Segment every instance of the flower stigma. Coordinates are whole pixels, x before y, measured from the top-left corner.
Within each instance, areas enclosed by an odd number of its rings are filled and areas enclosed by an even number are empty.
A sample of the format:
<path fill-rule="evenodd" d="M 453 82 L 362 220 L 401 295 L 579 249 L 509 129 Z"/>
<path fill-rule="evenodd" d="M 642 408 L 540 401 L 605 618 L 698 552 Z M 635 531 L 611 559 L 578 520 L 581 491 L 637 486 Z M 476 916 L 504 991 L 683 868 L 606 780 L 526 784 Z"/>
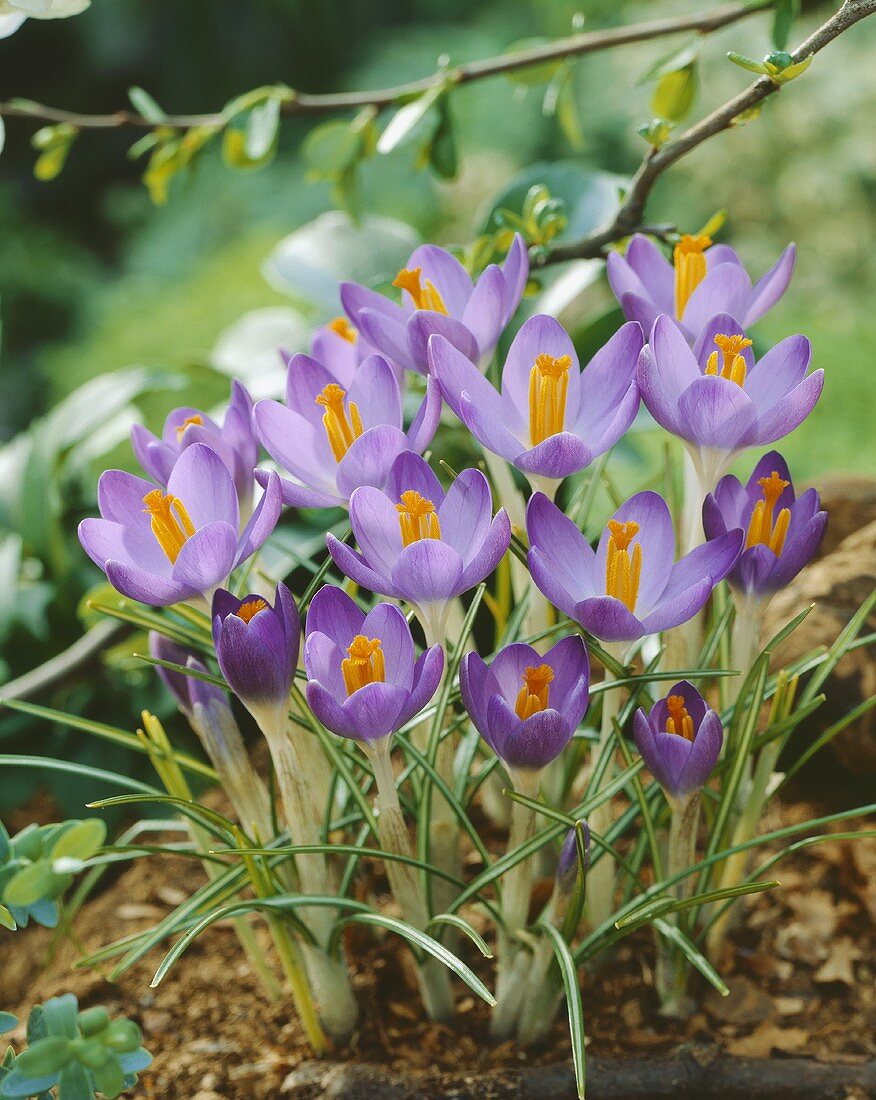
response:
<path fill-rule="evenodd" d="M 429 310 L 447 315 L 448 311 L 440 293 L 432 282 L 428 279 L 422 284 L 422 267 L 411 269 L 403 268 L 398 274 L 392 285 L 408 292 L 416 309 Z"/>
<path fill-rule="evenodd" d="M 704 252 L 713 243 L 710 237 L 702 235 L 693 236 L 685 234 L 680 238 L 674 250 L 676 318 L 681 320 L 689 299 L 706 274 L 707 267 Z"/>
<path fill-rule="evenodd" d="M 745 360 L 740 352 L 752 346 L 752 341 L 741 334 L 731 335 L 718 334 L 714 337 L 714 342 L 719 350 L 711 353 L 704 373 L 711 376 L 718 376 L 730 380 L 743 388 L 746 378 L 747 368 Z M 719 351 L 721 352 L 722 363 L 719 371 Z"/>
<path fill-rule="evenodd" d="M 327 327 L 344 340 L 351 344 L 355 343 L 358 335 L 357 331 L 348 321 L 344 316 L 339 316 L 330 321 Z"/>
<path fill-rule="evenodd" d="M 187 429 L 192 426 L 203 426 L 203 418 L 199 413 L 185 419 L 176 429 L 177 441 L 181 441 Z"/>
<path fill-rule="evenodd" d="M 336 462 L 340 462 L 353 442 L 363 434 L 363 427 L 358 408 L 354 402 L 349 402 L 347 409 L 344 404 L 347 394 L 343 388 L 335 383 L 329 383 L 315 399 L 315 403 L 326 410 L 323 416 L 323 425 Z"/>
<path fill-rule="evenodd" d="M 380 638 L 369 638 L 357 634 L 347 649 L 348 657 L 342 660 L 341 667 L 348 696 L 368 684 L 385 681 L 385 667 Z"/>
<path fill-rule="evenodd" d="M 441 540 L 440 526 L 434 503 L 415 490 L 407 490 L 400 495 L 400 503 L 396 505 L 403 544 L 406 547 L 417 541 L 429 538 Z"/>
<path fill-rule="evenodd" d="M 684 697 L 680 695 L 670 695 L 667 699 L 667 708 L 669 712 L 666 722 L 666 733 L 683 736 L 686 740 L 693 742 L 695 737 L 695 732 L 692 718 L 686 708 Z"/>
<path fill-rule="evenodd" d="M 610 534 L 606 564 L 606 594 L 623 602 L 630 612 L 634 612 L 638 595 L 642 564 L 642 551 L 641 544 L 636 542 L 630 555 L 629 547 L 640 529 L 639 524 L 634 521 L 621 522 L 610 520 L 607 526 Z"/>
<path fill-rule="evenodd" d="M 530 373 L 529 396 L 530 424 L 530 440 L 534 447 L 549 437 L 564 430 L 568 385 L 568 374 L 572 359 L 567 355 L 556 358 L 546 353 L 538 354 Z"/>
<path fill-rule="evenodd" d="M 784 507 L 774 519 L 775 507 L 783 491 L 790 483 L 780 477 L 777 471 L 772 471 L 769 477 L 760 478 L 757 483 L 761 488 L 764 498 L 756 503 L 748 526 L 745 549 L 758 545 L 766 545 L 777 557 L 781 555 L 791 518 L 790 509 Z"/>
<path fill-rule="evenodd" d="M 524 687 L 520 689 L 515 706 L 515 711 L 518 717 L 524 720 L 536 713 L 546 710 L 549 702 L 549 686 L 554 678 L 553 668 L 546 664 L 535 667 L 527 667 L 522 677 Z"/>
<path fill-rule="evenodd" d="M 175 563 L 182 547 L 189 537 L 195 534 L 195 528 L 185 507 L 179 498 L 156 488 L 145 495 L 142 502 L 147 506 L 143 511 L 151 516 L 151 529 L 157 541 L 171 563 Z"/>
<path fill-rule="evenodd" d="M 254 616 L 267 607 L 267 603 L 263 598 L 256 597 L 243 603 L 235 613 L 241 619 L 248 624 Z"/>

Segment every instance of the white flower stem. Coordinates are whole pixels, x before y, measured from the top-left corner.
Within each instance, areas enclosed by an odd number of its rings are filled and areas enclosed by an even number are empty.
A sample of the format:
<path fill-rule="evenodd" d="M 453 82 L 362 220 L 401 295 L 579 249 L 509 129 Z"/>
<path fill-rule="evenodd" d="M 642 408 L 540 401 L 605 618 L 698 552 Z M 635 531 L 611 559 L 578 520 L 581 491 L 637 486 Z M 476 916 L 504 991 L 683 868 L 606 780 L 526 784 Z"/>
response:
<path fill-rule="evenodd" d="M 671 877 L 692 866 L 695 858 L 701 799 L 700 791 L 695 791 L 685 796 L 669 800 L 671 813 L 667 858 L 667 874 Z M 685 956 L 675 945 L 661 937 L 659 942 L 655 980 L 661 1003 L 661 1014 L 681 1018 L 689 1013 L 690 1005 L 686 993 L 688 966 Z M 683 899 L 691 893 L 693 878 L 689 876 L 673 887 L 676 898 Z M 680 913 L 671 913 L 666 918 L 670 923 L 679 924 Z"/>
<path fill-rule="evenodd" d="M 363 743 L 373 768 L 377 790 L 375 805 L 380 843 L 385 851 L 409 857 L 414 855 L 399 802 L 390 756 L 389 737 L 368 747 Z M 386 860 L 386 871 L 391 890 L 405 920 L 421 931 L 425 930 L 429 917 L 417 870 L 413 865 L 393 860 Z M 447 1021 L 453 1017 L 454 1003 L 448 970 L 438 961 L 431 956 L 417 966 L 421 996 L 428 1015 L 431 1019 Z"/>

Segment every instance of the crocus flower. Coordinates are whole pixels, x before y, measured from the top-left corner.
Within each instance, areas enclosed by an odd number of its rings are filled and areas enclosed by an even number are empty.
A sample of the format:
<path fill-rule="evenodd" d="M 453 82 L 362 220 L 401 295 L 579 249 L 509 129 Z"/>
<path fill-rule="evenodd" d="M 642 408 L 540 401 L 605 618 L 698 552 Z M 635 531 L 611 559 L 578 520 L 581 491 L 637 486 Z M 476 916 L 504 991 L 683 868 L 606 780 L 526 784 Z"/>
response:
<path fill-rule="evenodd" d="M 212 593 L 239 564 L 259 549 L 276 526 L 283 500 L 278 476 L 268 477 L 265 489 L 244 530 L 239 534 L 239 502 L 231 474 L 216 452 L 202 443 L 186 447 L 173 467 L 164 490 L 153 483 L 119 470 L 104 471 L 98 483 L 98 503 L 102 518 L 84 519 L 77 530 L 84 549 L 121 594 L 144 603 L 161 606 Z"/>
<path fill-rule="evenodd" d="M 288 713 L 289 697 L 297 662 L 300 642 L 300 622 L 297 609 L 289 589 L 280 582 L 273 607 L 261 596 L 251 594 L 239 599 L 222 588 L 214 594 L 212 609 L 212 630 L 216 656 L 224 678 L 264 731 L 271 732 L 285 728 Z"/>
<path fill-rule="evenodd" d="M 403 429 L 402 395 L 391 365 L 380 355 L 369 356 L 356 370 L 348 390 L 341 386 L 324 366 L 308 355 L 299 354 L 290 359 L 287 377 L 286 405 L 270 400 L 258 401 L 254 413 L 255 428 L 268 453 L 293 477 L 281 479 L 285 504 L 300 507 L 328 507 L 346 504 L 355 488 L 366 485 L 382 488 L 394 459 L 405 450 L 422 451 L 432 439 L 440 417 L 441 399 L 436 381 L 429 379 L 424 399 L 407 433 Z M 259 482 L 268 475 L 259 471 Z"/>
<path fill-rule="evenodd" d="M 311 343 L 311 356 L 325 368 L 343 388 L 348 390 L 359 367 L 376 350 L 358 330 L 351 325 L 345 316 L 339 316 L 315 331 Z"/>
<path fill-rule="evenodd" d="M 578 848 L 576 831 L 574 827 L 568 830 L 562 845 L 555 874 L 555 889 L 560 893 L 570 893 L 576 881 L 581 860 Z M 591 843 L 589 826 L 585 819 L 580 819 L 579 823 L 582 827 L 584 843 L 584 858 L 582 870 L 586 873 L 589 868 Z"/>
<path fill-rule="evenodd" d="M 136 457 L 147 474 L 160 485 L 166 486 L 173 467 L 183 450 L 195 443 L 206 444 L 218 454 L 232 476 L 238 495 L 242 517 L 247 518 L 250 512 L 254 483 L 254 469 L 258 460 L 258 444 L 252 426 L 252 399 L 243 385 L 235 379 L 232 383 L 230 403 L 221 426 L 202 411 L 191 407 L 177 408 L 168 415 L 160 439 L 142 425 L 133 425 L 131 432 L 131 441 Z"/>
<path fill-rule="evenodd" d="M 636 746 L 646 765 L 671 799 L 681 798 L 701 788 L 706 782 L 719 756 L 723 738 L 721 720 L 688 681 L 681 681 L 671 688 L 667 696 L 657 701 L 648 714 L 640 707 L 634 715 L 634 735 Z"/>
<path fill-rule="evenodd" d="M 703 521 L 706 537 L 715 538 L 732 528 L 742 528 L 746 533 L 744 548 L 727 578 L 731 586 L 756 599 L 765 599 L 789 583 L 813 557 L 823 537 L 827 522 L 827 513 L 820 509 L 819 495 L 813 487 L 796 498 L 789 470 L 783 457 L 774 451 L 762 456 L 744 487 L 733 474 L 723 477 L 715 491 L 706 498 L 703 509 Z"/>
<path fill-rule="evenodd" d="M 639 401 L 635 379 L 637 359 L 643 344 L 642 330 L 636 322 L 622 326 L 581 373 L 573 342 L 555 318 L 541 315 L 526 320 L 512 343 L 502 373 L 501 394 L 496 391 L 479 370 L 444 337 L 436 334 L 429 341 L 429 367 L 440 383 L 444 399 L 484 447 L 506 459 L 528 475 L 557 481 L 588 466 L 593 459 L 613 446 L 634 420 Z"/>
<path fill-rule="evenodd" d="M 414 606 L 430 638 L 438 641 L 443 625 L 448 601 L 473 587 L 494 570 L 510 543 L 510 522 L 503 508 L 493 518 L 490 485 L 479 470 L 465 469 L 453 482 L 446 495 L 433 471 L 421 457 L 406 451 L 393 462 L 384 491 L 366 486 L 356 490 L 350 500 L 350 522 L 359 548 L 356 552 L 330 534 L 326 535 L 329 552 L 338 567 L 350 578 L 372 591 L 406 601 Z"/>
<path fill-rule="evenodd" d="M 710 318 L 691 350 L 670 317 L 663 315 L 655 321 L 650 340 L 639 359 L 638 380 L 642 399 L 658 424 L 683 440 L 710 489 L 739 452 L 747 448 L 764 446 L 788 434 L 806 418 L 821 394 L 824 378 L 822 369 L 806 375 L 811 356 L 810 342 L 800 334 L 783 340 L 756 362 L 742 327 L 732 316 L 724 314 Z"/>
<path fill-rule="evenodd" d="M 462 699 L 473 723 L 483 738 L 512 771 L 538 771 L 555 759 L 570 740 L 585 714 L 589 703 L 589 659 L 583 640 L 578 636 L 570 636 L 561 640 L 543 655 L 527 644 L 514 643 L 500 650 L 489 667 L 473 650 L 462 658 L 459 673 Z"/>
<path fill-rule="evenodd" d="M 655 492 L 644 491 L 627 500 L 608 522 L 595 552 L 576 525 L 541 493 L 534 493 L 527 507 L 527 527 L 530 544 L 529 568 L 536 585 L 551 602 L 595 636 L 606 641 L 631 641 L 648 634 L 667 630 L 689 620 L 702 608 L 715 585 L 724 577 L 735 562 L 742 543 L 742 530 L 732 530 L 696 548 L 675 563 L 675 534 L 667 503 Z"/>
<path fill-rule="evenodd" d="M 366 615 L 347 594 L 334 586 L 325 586 L 313 597 L 307 614 L 304 659 L 308 680 L 306 691 L 308 703 L 321 723 L 338 735 L 372 744 L 394 733 L 419 713 L 435 693 L 443 673 L 444 657 L 442 646 L 435 644 L 415 660 L 413 637 L 406 619 L 396 606 L 386 603 L 378 604 Z"/>
<path fill-rule="evenodd" d="M 427 373 L 427 345 L 430 336 L 437 333 L 444 337 L 474 363 L 482 363 L 492 355 L 502 331 L 517 308 L 522 297 L 529 271 L 528 253 L 522 238 L 516 235 L 503 265 L 489 265 L 475 283 L 458 260 L 442 248 L 429 244 L 418 247 L 392 284 L 401 292 L 401 303 L 397 304 L 384 295 L 355 283 L 342 283 L 340 290 L 342 303 L 352 322 L 378 350 L 401 368 Z"/>
<path fill-rule="evenodd" d="M 675 246 L 672 263 L 666 260 L 659 248 L 647 237 L 637 234 L 632 237 L 624 256 L 617 252 L 610 252 L 607 262 L 608 280 L 628 320 L 638 320 L 646 333 L 660 314 L 668 315 L 688 340 L 693 341 L 711 318 L 722 312 L 738 317 L 745 328 L 752 325 L 775 305 L 786 289 L 793 273 L 796 253 L 794 244 L 788 246 L 771 269 L 754 286 L 735 250 L 725 245 L 714 245 L 709 237 L 684 235 Z"/>

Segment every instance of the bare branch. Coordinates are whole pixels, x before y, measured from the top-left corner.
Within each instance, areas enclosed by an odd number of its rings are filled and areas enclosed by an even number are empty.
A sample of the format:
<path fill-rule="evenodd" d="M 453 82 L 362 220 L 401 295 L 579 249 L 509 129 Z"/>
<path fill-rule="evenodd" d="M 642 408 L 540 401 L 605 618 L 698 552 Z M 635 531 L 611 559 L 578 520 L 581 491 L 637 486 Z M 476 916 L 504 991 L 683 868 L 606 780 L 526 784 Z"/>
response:
<path fill-rule="evenodd" d="M 4 699 L 24 699 L 42 693 L 74 673 L 98 655 L 102 649 L 119 636 L 124 631 L 124 624 L 111 621 L 105 621 L 97 624 L 65 650 L 53 657 L 42 665 L 7 683 L 0 688 L 0 707 Z"/>
<path fill-rule="evenodd" d="M 461 85 L 550 62 L 689 31 L 707 34 L 752 15 L 771 5 L 772 0 L 749 0 L 744 3 L 729 4 L 704 14 L 657 20 L 629 26 L 576 34 L 539 46 L 440 70 L 425 78 L 388 88 L 369 91 L 315 95 L 293 91 L 281 108 L 283 115 L 314 115 L 371 107 L 381 110 L 418 96 L 441 84 Z M 83 114 L 24 101 L 0 102 L 0 115 L 9 118 L 26 118 L 47 123 L 66 123 L 81 129 L 154 128 L 155 123 L 136 112 L 121 110 L 108 114 Z M 221 113 L 166 116 L 162 123 L 172 128 L 223 127 L 229 120 Z"/>
<path fill-rule="evenodd" d="M 637 231 L 642 231 L 646 204 L 652 188 L 662 173 L 709 138 L 730 128 L 739 117 L 779 90 L 780 86 L 767 77 L 760 77 L 743 91 L 669 143 L 646 154 L 631 182 L 624 201 L 611 223 L 595 233 L 579 241 L 557 246 L 546 255 L 536 256 L 534 262 L 540 266 L 571 260 L 603 257 L 611 244 Z M 793 62 L 798 62 L 817 53 L 853 25 L 876 12 L 876 0 L 846 0 L 838 11 L 792 53 Z"/>

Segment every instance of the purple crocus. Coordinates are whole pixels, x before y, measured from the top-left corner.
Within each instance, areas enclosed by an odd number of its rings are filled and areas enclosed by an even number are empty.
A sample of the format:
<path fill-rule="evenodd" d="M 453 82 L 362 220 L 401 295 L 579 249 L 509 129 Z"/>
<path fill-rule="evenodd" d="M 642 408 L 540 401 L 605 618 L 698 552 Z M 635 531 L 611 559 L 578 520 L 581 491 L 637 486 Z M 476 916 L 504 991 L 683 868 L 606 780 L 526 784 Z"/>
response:
<path fill-rule="evenodd" d="M 212 609 L 212 631 L 217 660 L 223 675 L 232 690 L 254 716 L 262 729 L 268 732 L 285 729 L 291 689 L 300 646 L 300 619 L 292 596 L 285 584 L 279 583 L 273 607 L 263 597 L 251 594 L 239 599 L 222 588 L 214 594 Z"/>
<path fill-rule="evenodd" d="M 349 390 L 358 369 L 367 358 L 378 351 L 344 316 L 338 316 L 316 330 L 311 340 L 311 357 L 325 367 L 343 389 Z M 400 387 L 404 387 L 404 371 L 394 368 Z"/>
<path fill-rule="evenodd" d="M 648 714 L 641 708 L 635 713 L 633 721 L 635 744 L 646 765 L 671 799 L 679 799 L 701 788 L 706 782 L 719 756 L 723 739 L 722 724 L 717 714 L 710 708 L 697 690 L 688 681 L 681 681 L 671 688 L 667 695 L 656 702 Z"/>
<path fill-rule="evenodd" d="M 476 652 L 468 652 L 461 661 L 459 674 L 462 699 L 473 723 L 482 737 L 512 771 L 538 771 L 555 759 L 570 740 L 585 714 L 589 703 L 589 658 L 582 638 L 571 635 L 561 640 L 543 655 L 527 644 L 514 643 L 500 650 L 489 667 Z"/>
<path fill-rule="evenodd" d="M 667 630 L 691 619 L 704 605 L 715 585 L 724 577 L 735 562 L 742 543 L 742 530 L 732 530 L 696 548 L 675 563 L 675 537 L 669 509 L 659 494 L 645 490 L 628 499 L 607 522 L 595 553 L 576 525 L 542 494 L 534 493 L 528 504 L 526 520 L 530 544 L 529 565 L 534 582 L 549 601 L 595 636 L 605 641 L 632 641 L 648 634 Z"/>
<path fill-rule="evenodd" d="M 387 603 L 378 604 L 366 615 L 346 593 L 333 586 L 324 586 L 312 599 L 307 615 L 304 660 L 308 678 L 306 697 L 313 712 L 322 724 L 338 735 L 372 744 L 394 733 L 418 714 L 435 693 L 443 673 L 444 657 L 442 646 L 435 644 L 415 660 L 414 645 L 409 625 L 398 607 Z"/>
<path fill-rule="evenodd" d="M 252 426 L 252 399 L 243 385 L 236 380 L 232 382 L 231 399 L 221 427 L 203 411 L 189 407 L 177 408 L 168 415 L 160 439 L 139 423 L 131 428 L 132 447 L 139 462 L 146 473 L 161 486 L 166 486 L 172 469 L 183 450 L 195 443 L 206 444 L 217 453 L 231 474 L 238 494 L 241 516 L 245 520 L 250 513 L 254 483 L 253 472 L 258 460 L 258 444 Z"/>
<path fill-rule="evenodd" d="M 723 314 L 712 317 L 702 330 L 691 350 L 670 317 L 663 315 L 654 324 L 649 343 L 639 358 L 638 381 L 643 401 L 656 421 L 685 442 L 697 467 L 711 488 L 739 452 L 747 448 L 765 446 L 788 434 L 806 418 L 821 394 L 825 377 L 820 369 L 807 375 L 811 354 L 810 341 L 800 334 L 784 339 L 755 363 L 750 342 L 739 323 L 731 315 Z"/>
<path fill-rule="evenodd" d="M 288 364 L 286 404 L 271 400 L 258 401 L 253 412 L 256 430 L 268 453 L 293 477 L 281 479 L 285 504 L 300 507 L 328 507 L 346 504 L 355 488 L 366 485 L 382 488 L 393 460 L 405 450 L 422 451 L 430 442 L 440 419 L 441 401 L 437 382 L 428 379 L 425 397 L 407 433 L 403 429 L 402 395 L 391 365 L 381 355 L 371 355 L 355 370 L 348 390 L 344 388 L 324 366 L 308 355 L 294 355 Z M 259 470 L 257 475 L 260 482 L 268 475 Z"/>
<path fill-rule="evenodd" d="M 327 545 L 334 562 L 347 576 L 374 592 L 406 601 L 415 607 L 430 640 L 440 640 L 448 601 L 475 586 L 494 570 L 510 544 L 510 522 L 503 508 L 493 517 L 491 492 L 485 476 L 476 469 L 465 469 L 453 482 L 446 494 L 428 464 L 418 455 L 405 451 L 393 462 L 384 491 L 366 486 L 356 490 L 350 500 L 350 521 L 359 549 L 355 551 L 328 533 Z"/>
<path fill-rule="evenodd" d="M 717 538 L 730 528 L 742 528 L 746 534 L 744 547 L 727 579 L 731 586 L 756 599 L 767 599 L 776 591 L 786 586 L 813 557 L 823 537 L 827 522 L 827 513 L 820 509 L 819 495 L 813 487 L 797 498 L 786 462 L 778 452 L 773 451 L 761 457 L 744 487 L 733 474 L 722 478 L 715 491 L 706 498 L 703 508 L 703 524 L 707 538 Z"/>
<path fill-rule="evenodd" d="M 715 245 L 707 235 L 683 235 L 674 248 L 673 263 L 669 262 L 654 242 L 639 233 L 631 238 L 625 256 L 617 252 L 610 253 L 607 262 L 608 280 L 628 320 L 638 320 L 646 333 L 660 314 L 668 315 L 691 343 L 713 316 L 722 312 L 738 317 L 745 328 L 752 325 L 777 303 L 790 282 L 796 258 L 795 245 L 789 245 L 771 269 L 753 285 L 736 251 L 727 245 Z"/>
<path fill-rule="evenodd" d="M 529 270 L 528 253 L 522 238 L 516 234 L 503 265 L 489 265 L 475 283 L 457 259 L 444 249 L 430 244 L 418 246 L 392 284 L 401 291 L 401 303 L 397 304 L 382 294 L 355 283 L 342 283 L 340 290 L 342 303 L 352 322 L 376 348 L 400 367 L 427 374 L 427 346 L 430 335 L 440 334 L 474 363 L 482 364 L 492 355 L 501 333 L 521 301 Z"/>
<path fill-rule="evenodd" d="M 219 455 L 205 444 L 195 443 L 183 450 L 168 477 L 166 489 L 124 471 L 110 470 L 100 476 L 97 495 L 101 518 L 87 518 L 80 523 L 78 533 L 83 548 L 121 594 L 147 604 L 163 606 L 209 594 L 227 579 L 234 569 L 261 547 L 276 525 L 282 505 L 282 490 L 276 473 L 267 478 L 264 492 L 243 531 L 239 533 L 239 501 L 231 475 Z"/>
<path fill-rule="evenodd" d="M 556 318 L 540 315 L 526 320 L 512 343 L 502 373 L 500 395 L 475 366 L 444 337 L 436 334 L 429 341 L 429 367 L 441 385 L 443 398 L 484 447 L 506 459 L 529 476 L 557 481 L 588 466 L 596 457 L 613 446 L 634 420 L 639 401 L 635 378 L 637 361 L 644 342 L 641 327 L 636 323 L 626 324 L 598 351 L 582 374 L 572 340 Z"/>

